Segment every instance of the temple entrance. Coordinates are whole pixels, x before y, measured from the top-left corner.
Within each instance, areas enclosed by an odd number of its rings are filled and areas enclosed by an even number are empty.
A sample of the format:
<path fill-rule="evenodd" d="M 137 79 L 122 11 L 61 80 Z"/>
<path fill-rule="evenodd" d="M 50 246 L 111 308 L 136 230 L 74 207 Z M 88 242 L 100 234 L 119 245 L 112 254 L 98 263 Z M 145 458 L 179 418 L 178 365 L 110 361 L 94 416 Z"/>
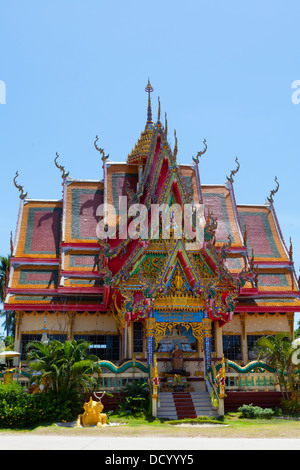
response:
<path fill-rule="evenodd" d="M 196 352 L 196 339 L 193 335 L 192 330 L 188 327 L 181 325 L 177 325 L 171 326 L 172 329 L 166 332 L 166 334 L 160 341 L 158 345 L 157 352 L 171 352 L 177 347 L 181 350 L 187 352 Z"/>
<path fill-rule="evenodd" d="M 155 330 L 156 354 L 160 362 L 163 367 L 163 371 L 161 375 L 162 381 L 161 392 L 184 392 L 193 391 L 189 377 L 193 375 L 187 367 L 191 358 L 195 361 L 199 353 L 198 348 L 202 347 L 203 343 L 203 330 L 201 322 L 176 322 L 172 323 L 162 322 L 157 322 Z"/>

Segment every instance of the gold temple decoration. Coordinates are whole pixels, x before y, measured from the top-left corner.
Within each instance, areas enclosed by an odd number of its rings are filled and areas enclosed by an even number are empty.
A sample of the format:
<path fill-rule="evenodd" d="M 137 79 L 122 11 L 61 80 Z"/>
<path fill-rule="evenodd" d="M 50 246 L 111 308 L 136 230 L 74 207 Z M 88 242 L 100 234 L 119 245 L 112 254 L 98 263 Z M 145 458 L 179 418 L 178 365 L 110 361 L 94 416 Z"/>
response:
<path fill-rule="evenodd" d="M 165 322 L 156 322 L 155 327 L 155 348 L 156 350 L 161 340 L 167 333 L 172 331 L 175 326 L 183 326 L 187 330 L 191 329 L 193 333 L 193 336 L 197 339 L 200 344 L 201 348 L 203 348 L 203 324 L 200 322 L 169 322 L 171 323 Z"/>
<path fill-rule="evenodd" d="M 156 334 L 156 328 L 157 324 L 156 323 L 156 319 L 154 318 L 148 318 L 146 321 L 146 336 L 149 337 L 154 337 Z"/>
<path fill-rule="evenodd" d="M 146 87 L 145 90 L 148 94 L 148 104 L 147 119 L 147 123 L 152 123 L 152 116 L 151 101 L 150 92 L 151 94 L 154 90 L 150 82 L 150 79 L 148 79 L 148 82 Z"/>
<path fill-rule="evenodd" d="M 205 337 L 210 337 L 212 336 L 211 331 L 211 324 L 212 320 L 209 318 L 205 318 L 202 320 L 203 326 L 203 333 Z"/>
<path fill-rule="evenodd" d="M 104 406 L 101 401 L 106 392 L 103 392 L 100 399 L 95 392 L 94 394 L 99 401 L 98 402 L 94 401 L 91 396 L 88 402 L 84 403 L 83 407 L 85 411 L 83 414 L 78 415 L 76 426 L 77 427 L 83 426 L 84 427 L 97 426 L 98 428 L 106 425 L 107 419 L 107 415 L 102 413 Z"/>

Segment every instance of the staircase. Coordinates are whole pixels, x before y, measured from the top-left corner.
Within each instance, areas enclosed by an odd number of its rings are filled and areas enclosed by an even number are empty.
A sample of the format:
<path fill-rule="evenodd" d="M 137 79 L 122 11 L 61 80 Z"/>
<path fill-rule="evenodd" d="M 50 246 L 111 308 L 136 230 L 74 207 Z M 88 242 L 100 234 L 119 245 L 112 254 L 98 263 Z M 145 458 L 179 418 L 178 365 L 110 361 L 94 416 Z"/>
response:
<path fill-rule="evenodd" d="M 207 392 L 160 392 L 160 405 L 158 409 L 157 417 L 160 418 L 175 419 L 173 420 L 188 418 L 197 418 L 197 416 L 218 416 L 217 411 L 212 407 L 210 397 Z"/>

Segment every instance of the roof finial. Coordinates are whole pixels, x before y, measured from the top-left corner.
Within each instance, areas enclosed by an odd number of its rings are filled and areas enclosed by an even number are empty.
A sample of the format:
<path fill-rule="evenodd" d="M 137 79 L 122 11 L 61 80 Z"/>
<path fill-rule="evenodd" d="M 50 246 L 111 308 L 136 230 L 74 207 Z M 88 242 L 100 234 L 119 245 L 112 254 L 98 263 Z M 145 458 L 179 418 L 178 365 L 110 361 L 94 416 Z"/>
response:
<path fill-rule="evenodd" d="M 70 172 L 66 173 L 65 168 L 64 166 L 58 164 L 57 159 L 58 161 L 59 155 L 56 151 L 56 156 L 54 160 L 55 165 L 62 173 L 62 177 L 63 179 L 67 177 L 68 175 L 69 177 L 69 173 Z"/>
<path fill-rule="evenodd" d="M 279 184 L 276 175 L 274 181 L 275 181 L 277 186 L 276 185 L 276 189 L 275 189 L 270 192 L 270 196 L 267 198 L 269 202 L 273 203 L 271 202 L 273 202 L 273 198 L 274 194 L 276 194 L 277 193 L 279 188 Z"/>
<path fill-rule="evenodd" d="M 160 102 L 160 98 L 158 96 L 158 115 L 157 122 L 160 122 L 161 108 Z"/>
<path fill-rule="evenodd" d="M 18 171 L 17 171 L 15 176 L 13 180 L 15 186 L 20 192 L 20 199 L 25 199 L 27 197 L 27 193 L 24 192 L 24 187 L 18 184 L 16 180 L 19 175 Z"/>
<path fill-rule="evenodd" d="M 145 91 L 148 92 L 148 104 L 147 119 L 147 123 L 151 124 L 153 123 L 152 119 L 152 115 L 151 102 L 150 93 L 154 91 L 153 87 L 151 85 L 150 80 L 148 77 L 148 81 Z"/>
<path fill-rule="evenodd" d="M 104 166 L 105 159 L 106 161 L 109 157 L 109 155 L 106 155 L 103 148 L 100 148 L 97 144 L 97 143 L 99 139 L 99 138 L 97 134 L 94 142 L 94 146 L 97 151 L 102 155 L 101 159 L 103 163 Z"/>
<path fill-rule="evenodd" d="M 203 155 L 204 155 L 207 149 L 206 138 L 205 140 L 204 138 L 203 143 L 205 147 L 203 151 L 199 151 L 196 156 L 197 157 L 192 157 L 193 161 L 197 164 L 199 164 L 199 158 Z"/>
<path fill-rule="evenodd" d="M 165 114 L 165 135 L 167 139 L 168 130 L 167 115 L 166 111 Z"/>
<path fill-rule="evenodd" d="M 235 161 L 237 164 L 237 168 L 234 170 L 232 170 L 229 177 L 227 177 L 227 180 L 232 183 L 234 182 L 233 177 L 239 170 L 240 166 L 240 164 L 238 160 L 238 157 L 236 157 Z"/>
<path fill-rule="evenodd" d="M 178 150 L 178 142 L 176 132 L 176 130 L 174 130 L 175 143 L 174 152 L 174 157 L 175 161 L 176 161 Z"/>

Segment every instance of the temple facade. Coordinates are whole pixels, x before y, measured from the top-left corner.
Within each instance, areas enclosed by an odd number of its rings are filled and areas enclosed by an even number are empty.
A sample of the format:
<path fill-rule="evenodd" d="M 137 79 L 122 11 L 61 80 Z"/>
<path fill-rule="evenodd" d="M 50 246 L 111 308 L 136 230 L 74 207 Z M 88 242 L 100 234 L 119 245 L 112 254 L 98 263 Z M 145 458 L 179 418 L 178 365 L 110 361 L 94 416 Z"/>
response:
<path fill-rule="evenodd" d="M 152 118 L 151 96 L 152 86 L 147 83 L 148 107 L 145 127 L 125 162 L 112 162 L 101 147 L 97 136 L 94 144 L 103 168 L 103 180 L 78 180 L 71 177 L 60 163 L 58 154 L 54 160 L 62 178 L 62 193 L 57 200 L 34 200 L 29 198 L 15 177 L 14 183 L 20 192 L 20 205 L 15 236 L 11 248 L 11 268 L 4 309 L 16 312 L 15 348 L 21 353 L 21 361 L 26 360 L 26 346 L 29 341 L 42 339 L 42 335 L 60 340 L 84 338 L 91 343 L 90 351 L 101 359 L 118 365 L 133 359 L 151 366 L 157 360 L 158 374 L 162 377 L 173 370 L 183 370 L 195 390 L 201 389 L 207 369 L 214 362 L 226 358 L 243 366 L 253 360 L 255 342 L 260 336 L 285 331 L 293 335 L 294 313 L 300 311 L 300 294 L 292 257 L 292 247 L 287 248 L 276 215 L 273 198 L 278 188 L 278 183 L 263 205 L 240 205 L 235 202 L 234 179 L 239 167 L 239 161 L 224 184 L 203 184 L 200 178 L 199 162 L 207 150 L 206 141 L 191 164 L 178 164 L 176 132 L 174 149 L 169 144 L 166 118 L 161 122 L 160 103 L 156 123 Z M 200 238 L 191 239 L 175 217 L 184 206 L 193 208 L 188 228 L 195 234 L 200 218 L 195 208 L 203 208 Z M 148 219 L 141 222 L 139 206 L 146 208 Z M 158 221 L 155 231 L 148 229 L 156 216 Z M 156 214 L 152 210 L 152 206 L 160 208 Z M 101 212 L 100 208 L 111 208 L 108 212 Z"/>

